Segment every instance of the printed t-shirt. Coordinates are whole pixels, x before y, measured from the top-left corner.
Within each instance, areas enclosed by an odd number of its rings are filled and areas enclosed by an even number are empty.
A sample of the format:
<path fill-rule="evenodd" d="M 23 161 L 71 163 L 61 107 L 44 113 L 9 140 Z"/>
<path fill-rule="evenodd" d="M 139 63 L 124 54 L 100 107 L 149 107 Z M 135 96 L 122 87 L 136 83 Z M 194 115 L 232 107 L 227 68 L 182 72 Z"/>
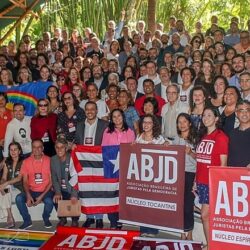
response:
<path fill-rule="evenodd" d="M 220 166 L 221 164 L 220 155 L 228 155 L 228 142 L 229 142 L 228 138 L 224 133 L 223 131 L 217 129 L 210 134 L 204 136 L 201 141 L 198 145 L 196 151 L 197 168 L 196 179 L 197 183 L 209 185 L 209 166 Z"/>

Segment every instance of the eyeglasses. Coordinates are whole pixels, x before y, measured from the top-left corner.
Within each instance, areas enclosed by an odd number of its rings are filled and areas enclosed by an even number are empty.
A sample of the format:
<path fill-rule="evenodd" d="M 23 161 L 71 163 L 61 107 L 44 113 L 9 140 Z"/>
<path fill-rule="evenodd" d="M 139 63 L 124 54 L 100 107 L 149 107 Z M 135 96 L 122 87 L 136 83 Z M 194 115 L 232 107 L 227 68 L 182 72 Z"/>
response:
<path fill-rule="evenodd" d="M 47 104 L 38 104 L 38 107 L 47 107 L 49 105 Z"/>
<path fill-rule="evenodd" d="M 250 83 L 250 79 L 240 79 L 240 83 Z"/>
<path fill-rule="evenodd" d="M 200 43 L 202 42 L 198 40 L 194 40 L 195 43 Z"/>
<path fill-rule="evenodd" d="M 237 112 L 241 113 L 245 113 L 245 112 L 249 113 L 250 112 L 250 108 L 246 108 L 248 109 L 238 109 Z"/>

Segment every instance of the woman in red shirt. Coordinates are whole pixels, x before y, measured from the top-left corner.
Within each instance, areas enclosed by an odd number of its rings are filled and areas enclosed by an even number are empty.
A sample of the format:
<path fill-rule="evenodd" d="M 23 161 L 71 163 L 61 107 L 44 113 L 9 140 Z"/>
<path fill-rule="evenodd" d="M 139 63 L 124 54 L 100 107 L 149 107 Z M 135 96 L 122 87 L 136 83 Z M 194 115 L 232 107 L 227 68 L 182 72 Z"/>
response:
<path fill-rule="evenodd" d="M 57 119 L 57 115 L 54 113 L 49 113 L 49 103 L 47 99 L 40 99 L 38 102 L 38 109 L 37 113 L 31 120 L 31 140 L 40 139 L 43 141 L 44 148 L 44 152 L 47 156 L 51 156 L 55 155 L 55 151 L 54 144 L 56 139 Z"/>
<path fill-rule="evenodd" d="M 201 215 L 203 227 L 207 242 L 208 244 L 209 226 L 209 196 L 208 198 L 209 190 L 209 166 L 227 166 L 228 144 L 228 138 L 222 130 L 218 129 L 219 119 L 219 113 L 217 109 L 211 108 L 205 108 L 202 115 L 202 120 L 204 127 L 204 134 L 200 142 L 197 147 L 196 151 L 197 169 L 196 178 L 197 188 L 199 199 L 200 204 L 202 204 Z M 209 248 L 208 247 L 203 249 Z"/>

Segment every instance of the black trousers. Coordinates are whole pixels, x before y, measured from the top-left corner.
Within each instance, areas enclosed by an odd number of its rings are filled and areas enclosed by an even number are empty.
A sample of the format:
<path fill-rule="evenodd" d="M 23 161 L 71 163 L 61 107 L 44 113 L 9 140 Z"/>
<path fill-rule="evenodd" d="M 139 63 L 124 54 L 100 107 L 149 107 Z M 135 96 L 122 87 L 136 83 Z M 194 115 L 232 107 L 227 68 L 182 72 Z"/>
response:
<path fill-rule="evenodd" d="M 195 173 L 189 172 L 185 172 L 185 182 L 184 201 L 184 231 L 186 232 L 194 229 L 194 199 L 195 197 L 193 193 L 192 194 L 192 189 L 195 176 Z"/>

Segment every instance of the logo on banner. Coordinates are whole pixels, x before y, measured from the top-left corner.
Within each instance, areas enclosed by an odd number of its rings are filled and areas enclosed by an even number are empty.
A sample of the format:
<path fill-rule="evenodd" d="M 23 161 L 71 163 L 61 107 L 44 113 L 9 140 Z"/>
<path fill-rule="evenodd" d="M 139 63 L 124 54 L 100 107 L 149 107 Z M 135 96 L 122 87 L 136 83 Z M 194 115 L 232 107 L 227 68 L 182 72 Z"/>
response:
<path fill-rule="evenodd" d="M 149 182 L 153 181 L 155 183 L 167 183 L 171 184 L 176 183 L 177 179 L 177 161 L 175 157 L 165 155 L 170 153 L 169 151 L 161 150 L 141 149 L 141 155 L 137 157 L 137 154 L 133 153 L 130 154 L 128 171 L 127 172 L 127 180 L 133 180 Z M 154 154 L 158 154 L 158 164 L 155 164 L 155 160 L 152 155 Z M 171 151 L 171 154 L 177 155 L 177 151 Z M 154 168 L 158 167 L 157 172 Z M 140 166 L 139 164 L 140 161 Z"/>
<path fill-rule="evenodd" d="M 245 250 L 250 248 L 250 216 L 249 212 L 250 196 L 249 192 L 250 188 L 250 179 L 249 170 L 246 168 L 225 168 L 213 167 L 209 169 L 210 179 L 210 193 L 211 213 L 210 228 L 211 248 L 223 250 L 230 249 Z"/>
<path fill-rule="evenodd" d="M 171 146 L 167 147 L 162 145 L 152 145 L 134 144 L 136 145 L 121 144 L 120 149 L 120 163 L 122 166 L 120 169 L 120 187 L 119 208 L 121 222 L 142 226 L 151 227 L 166 230 L 178 231 L 179 233 L 183 228 L 183 204 L 184 186 L 183 186 L 185 170 L 184 168 L 185 150 L 185 146 Z M 175 215 L 180 220 L 171 220 Z"/>
<path fill-rule="evenodd" d="M 167 249 L 178 250 L 182 249 L 189 250 L 196 250 L 201 249 L 201 243 L 197 242 L 180 241 L 168 240 L 165 239 L 149 240 L 146 238 L 139 238 L 140 233 L 139 231 L 109 230 L 101 229 L 103 230 L 73 228 L 69 227 L 66 228 L 58 227 L 56 233 L 39 249 L 44 250 L 65 250 L 92 249 L 105 250 L 109 249 L 116 250 L 130 250 L 163 249 Z"/>

